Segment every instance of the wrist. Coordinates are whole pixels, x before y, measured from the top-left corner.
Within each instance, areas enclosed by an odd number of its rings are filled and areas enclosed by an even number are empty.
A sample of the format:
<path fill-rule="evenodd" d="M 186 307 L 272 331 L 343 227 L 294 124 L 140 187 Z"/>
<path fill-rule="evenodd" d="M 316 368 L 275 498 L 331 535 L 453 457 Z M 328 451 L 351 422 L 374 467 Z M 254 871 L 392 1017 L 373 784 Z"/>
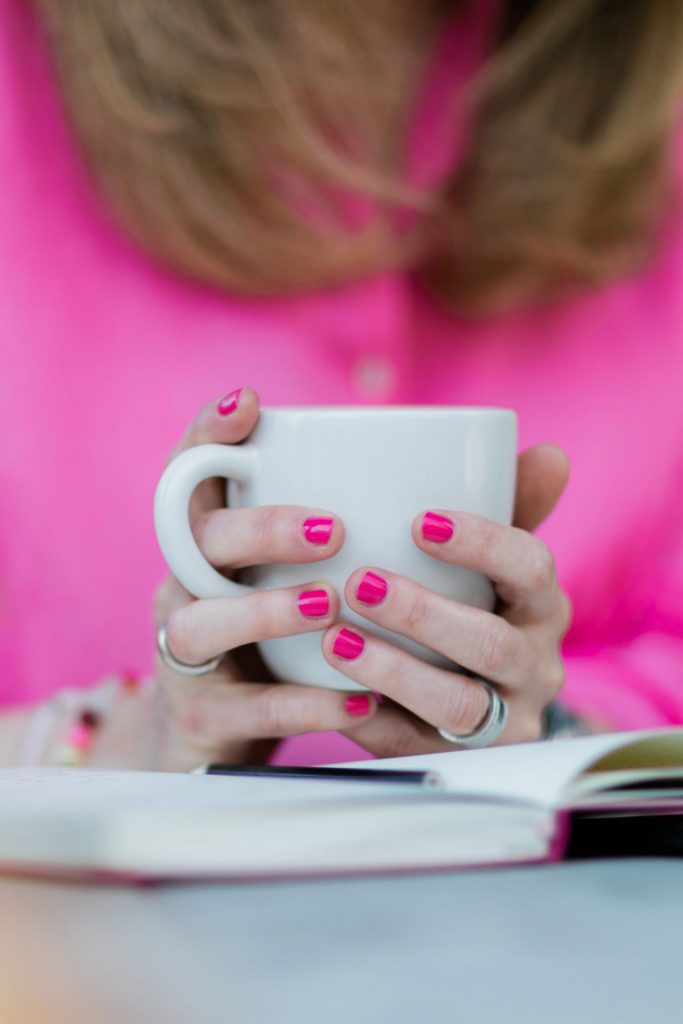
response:
<path fill-rule="evenodd" d="M 153 767 L 155 734 L 153 717 L 150 713 L 153 697 L 152 687 L 131 675 L 106 678 L 89 690 L 68 689 L 60 691 L 51 699 L 12 717 L 16 722 L 12 743 L 1 741 L 8 731 L 4 729 L 0 739 L 0 755 L 5 763 L 20 765 L 49 765 L 65 767 L 85 766 L 90 767 L 142 768 Z"/>
<path fill-rule="evenodd" d="M 90 690 L 64 690 L 42 704 L 5 715 L 0 722 L 0 765 L 41 765 L 183 772 L 208 762 L 265 764 L 277 743 L 270 740 L 243 740 L 219 747 L 181 729 L 172 714 L 163 688 L 150 681 L 139 682 L 134 676 L 109 677 Z"/>

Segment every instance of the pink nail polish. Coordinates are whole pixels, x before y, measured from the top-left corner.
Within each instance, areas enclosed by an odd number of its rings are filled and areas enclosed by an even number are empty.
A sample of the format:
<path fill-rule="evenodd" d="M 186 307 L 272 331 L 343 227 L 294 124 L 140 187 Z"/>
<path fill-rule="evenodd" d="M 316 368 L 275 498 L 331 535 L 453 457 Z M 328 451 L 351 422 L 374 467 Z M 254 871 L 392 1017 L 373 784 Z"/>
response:
<path fill-rule="evenodd" d="M 346 711 L 350 716 L 357 717 L 367 716 L 371 709 L 371 702 L 369 696 L 362 694 L 353 694 L 346 699 L 345 706 Z"/>
<path fill-rule="evenodd" d="M 364 638 L 350 629 L 342 628 L 338 633 L 333 644 L 333 653 L 338 656 L 347 660 L 353 660 L 359 657 L 363 651 L 365 644 Z"/>
<path fill-rule="evenodd" d="M 329 517 L 310 517 L 305 520 L 303 524 L 303 530 L 305 538 L 309 543 L 321 546 L 327 544 L 330 540 L 334 523 L 333 519 Z"/>
<path fill-rule="evenodd" d="M 298 598 L 298 606 L 302 615 L 309 618 L 317 618 L 326 616 L 329 612 L 330 603 L 328 593 L 323 589 L 315 589 L 317 590 L 306 591 L 301 593 Z"/>
<path fill-rule="evenodd" d="M 356 598 L 361 602 L 368 605 L 376 605 L 382 602 L 386 596 L 388 589 L 388 584 L 386 580 L 377 574 L 369 571 L 364 574 L 357 587 L 356 592 Z"/>
<path fill-rule="evenodd" d="M 445 543 L 453 536 L 454 530 L 454 524 L 451 519 L 431 511 L 424 514 L 422 525 L 422 535 L 425 540 L 437 543 Z"/>
<path fill-rule="evenodd" d="M 244 388 L 239 388 L 230 392 L 223 397 L 218 404 L 217 408 L 219 413 L 224 416 L 234 413 L 238 406 L 240 396 Z"/>

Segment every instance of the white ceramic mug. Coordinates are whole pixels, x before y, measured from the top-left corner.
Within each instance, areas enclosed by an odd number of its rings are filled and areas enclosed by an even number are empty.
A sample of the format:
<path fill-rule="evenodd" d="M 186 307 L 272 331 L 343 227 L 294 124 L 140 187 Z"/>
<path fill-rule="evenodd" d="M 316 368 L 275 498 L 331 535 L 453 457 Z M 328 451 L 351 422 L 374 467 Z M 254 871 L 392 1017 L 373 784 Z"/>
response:
<path fill-rule="evenodd" d="M 331 582 L 342 599 L 341 618 L 383 636 L 434 664 L 447 664 L 440 656 L 419 645 L 373 626 L 343 604 L 344 583 L 353 570 L 368 564 L 410 577 L 428 588 L 473 606 L 490 609 L 495 599 L 490 582 L 482 576 L 429 557 L 414 545 L 409 528 L 416 514 L 433 508 L 468 511 L 506 524 L 511 522 L 516 476 L 516 415 L 508 409 L 433 407 L 325 407 L 264 409 L 248 442 L 237 446 L 201 445 L 182 453 L 168 466 L 159 483 L 155 500 L 155 522 L 160 547 L 173 574 L 194 596 L 206 598 L 243 595 L 253 589 L 289 587 L 318 578 Z M 341 550 L 329 560 L 311 564 L 281 564 L 258 566 L 244 572 L 240 583 L 226 579 L 205 560 L 192 535 L 187 513 L 191 494 L 200 481 L 217 476 L 226 477 L 228 505 L 235 507 L 288 504 L 327 510 L 341 516 L 347 533 Z M 279 679 L 344 690 L 363 689 L 327 664 L 322 655 L 320 632 L 260 642 L 259 648 L 266 663 Z"/>

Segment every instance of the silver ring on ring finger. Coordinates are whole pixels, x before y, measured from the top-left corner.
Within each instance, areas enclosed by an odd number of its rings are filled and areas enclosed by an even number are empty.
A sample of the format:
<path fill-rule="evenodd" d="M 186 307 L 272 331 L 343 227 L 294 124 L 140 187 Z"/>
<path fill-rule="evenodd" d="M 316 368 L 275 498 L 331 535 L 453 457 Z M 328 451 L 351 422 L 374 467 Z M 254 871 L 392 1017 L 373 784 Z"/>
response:
<path fill-rule="evenodd" d="M 166 666 L 178 674 L 189 676 L 201 676 L 213 672 L 222 662 L 224 655 L 221 654 L 203 663 L 196 665 L 191 665 L 176 659 L 169 649 L 167 641 L 167 625 L 164 621 L 157 629 L 157 646 L 160 657 Z"/>
<path fill-rule="evenodd" d="M 462 735 L 456 734 L 444 729 L 437 730 L 440 736 L 448 742 L 466 749 L 482 748 L 492 745 L 501 735 L 506 725 L 508 714 L 508 707 L 506 702 L 489 682 L 479 677 L 475 677 L 476 681 L 486 689 L 489 699 L 489 707 L 486 715 L 480 726 L 473 733 Z"/>

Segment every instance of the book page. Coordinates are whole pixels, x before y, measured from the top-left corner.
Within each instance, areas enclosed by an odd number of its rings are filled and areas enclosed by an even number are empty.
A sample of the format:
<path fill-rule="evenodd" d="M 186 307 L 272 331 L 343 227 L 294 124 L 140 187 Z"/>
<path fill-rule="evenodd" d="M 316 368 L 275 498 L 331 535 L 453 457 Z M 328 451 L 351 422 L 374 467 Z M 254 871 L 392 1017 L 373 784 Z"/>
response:
<path fill-rule="evenodd" d="M 629 742 L 603 755 L 590 769 L 591 774 L 624 770 L 657 769 L 683 768 L 683 729 L 673 729 L 650 733 L 636 733 L 629 736 Z"/>
<path fill-rule="evenodd" d="M 538 809 L 456 799 L 442 791 L 394 784 L 185 775 L 69 769 L 13 769 L 0 771 L 0 871 L 40 870 L 44 873 L 84 877 L 95 871 L 116 878 L 174 879 L 208 877 L 257 877 L 313 873 L 437 867 L 542 860 L 547 857 L 553 836 L 553 820 Z"/>
<path fill-rule="evenodd" d="M 448 792 L 532 803 L 547 807 L 558 806 L 568 798 L 574 781 L 596 761 L 633 741 L 634 737 L 651 737 L 659 734 L 649 733 L 621 733 L 488 748 L 477 750 L 466 750 L 357 763 L 365 767 L 383 769 L 395 768 L 434 771 L 441 776 Z"/>
<path fill-rule="evenodd" d="M 0 818 L 11 811 L 23 811 L 29 814 L 63 814 L 70 813 L 106 815 L 120 811 L 149 810 L 193 811 L 199 809 L 218 810 L 275 804 L 284 805 L 322 801 L 362 799 L 387 795 L 387 785 L 350 781 L 207 775 L 39 767 L 35 768 L 10 768 L 0 770 Z M 406 786 L 392 785 L 391 793 L 406 792 Z M 413 794 L 415 787 L 411 786 L 407 791 Z"/>
<path fill-rule="evenodd" d="M 583 776 L 575 781 L 571 788 L 570 798 L 576 799 L 617 786 L 637 788 L 644 783 L 651 787 L 661 779 L 661 789 L 672 794 L 676 789 L 683 792 L 683 729 L 673 730 L 663 730 L 657 733 L 637 734 L 631 735 L 629 742 L 604 754 L 586 770 Z"/>

